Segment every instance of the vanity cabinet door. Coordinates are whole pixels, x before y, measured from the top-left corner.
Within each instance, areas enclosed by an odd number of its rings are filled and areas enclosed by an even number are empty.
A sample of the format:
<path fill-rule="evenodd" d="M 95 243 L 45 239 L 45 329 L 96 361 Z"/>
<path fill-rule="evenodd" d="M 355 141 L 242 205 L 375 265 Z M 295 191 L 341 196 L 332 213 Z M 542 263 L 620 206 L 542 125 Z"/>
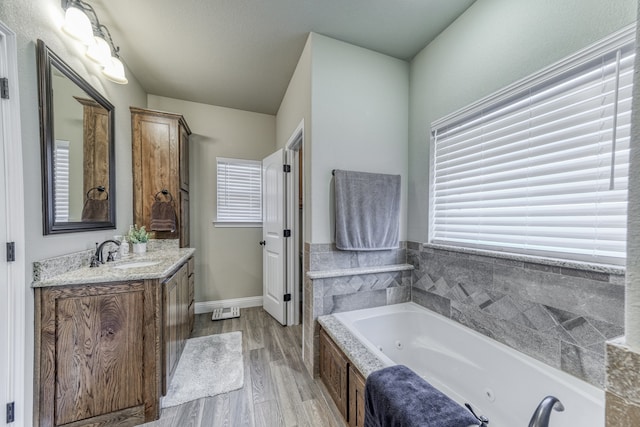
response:
<path fill-rule="evenodd" d="M 167 393 L 168 386 L 176 368 L 179 356 L 178 349 L 178 340 L 177 335 L 178 327 L 178 274 L 176 273 L 164 283 L 164 301 L 163 305 L 164 321 L 163 328 L 165 363 L 163 379 L 163 395 Z"/>
<path fill-rule="evenodd" d="M 159 414 L 159 391 L 156 374 L 160 360 L 156 352 L 157 320 L 154 301 L 158 298 L 157 287 L 150 282 L 134 282 L 36 288 L 36 317 L 38 324 L 36 342 L 36 367 L 37 413 L 35 424 L 41 426 L 57 426 L 78 422 L 99 425 L 134 425 L 155 419 Z"/>
<path fill-rule="evenodd" d="M 349 404 L 348 421 L 350 427 L 364 427 L 364 422 L 365 403 L 364 396 L 366 381 L 357 369 L 350 365 L 349 368 Z"/>
<path fill-rule="evenodd" d="M 339 411 L 345 419 L 347 418 L 348 376 L 348 365 L 349 361 L 339 348 L 333 342 L 323 329 L 320 329 L 319 343 L 320 355 L 320 376 L 328 391 L 335 403 Z"/>
<path fill-rule="evenodd" d="M 190 258 L 188 262 L 188 287 L 189 295 L 188 299 L 189 303 L 188 309 L 189 325 L 188 332 L 189 336 L 193 330 L 195 317 L 195 294 L 195 274 L 194 269 L 195 265 L 194 262 L 194 258 Z"/>
<path fill-rule="evenodd" d="M 190 299 L 188 267 L 188 263 L 185 262 L 177 272 L 163 282 L 163 326 L 164 362 L 162 388 L 163 396 L 167 391 L 170 383 L 187 340 L 190 334 L 190 326 L 192 322 L 189 317 L 189 307 Z"/>

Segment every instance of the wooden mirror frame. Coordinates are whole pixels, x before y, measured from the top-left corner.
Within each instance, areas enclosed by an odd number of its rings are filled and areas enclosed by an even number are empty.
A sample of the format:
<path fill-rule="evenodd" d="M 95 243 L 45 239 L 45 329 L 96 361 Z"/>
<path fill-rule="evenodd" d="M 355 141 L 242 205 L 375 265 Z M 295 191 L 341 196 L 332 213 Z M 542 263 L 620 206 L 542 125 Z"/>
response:
<path fill-rule="evenodd" d="M 41 40 L 37 40 L 37 62 L 41 144 L 42 173 L 43 229 L 43 235 L 111 229 L 116 229 L 115 157 L 114 125 L 115 109 L 113 105 L 58 56 Z M 108 221 L 55 222 L 54 185 L 54 154 L 55 144 L 54 117 L 52 93 L 52 67 L 67 77 L 108 112 L 108 176 L 109 188 L 108 197 L 110 202 L 108 207 L 109 217 Z"/>

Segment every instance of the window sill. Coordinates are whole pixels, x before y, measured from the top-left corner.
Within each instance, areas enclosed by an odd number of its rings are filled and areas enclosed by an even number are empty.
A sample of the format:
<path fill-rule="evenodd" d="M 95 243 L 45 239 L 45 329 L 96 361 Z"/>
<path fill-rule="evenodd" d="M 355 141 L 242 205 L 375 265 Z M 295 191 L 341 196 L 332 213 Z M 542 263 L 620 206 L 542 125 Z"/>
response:
<path fill-rule="evenodd" d="M 262 228 L 262 222 L 223 222 L 213 220 L 212 222 L 214 225 L 214 227 L 221 228 Z"/>
<path fill-rule="evenodd" d="M 427 248 L 467 254 L 471 255 L 488 257 L 509 260 L 518 262 L 529 263 L 544 265 L 555 267 L 617 275 L 625 275 L 626 271 L 625 267 L 621 266 L 591 263 L 542 257 L 504 252 L 494 251 L 483 249 L 469 248 L 430 243 L 423 243 L 422 247 Z"/>

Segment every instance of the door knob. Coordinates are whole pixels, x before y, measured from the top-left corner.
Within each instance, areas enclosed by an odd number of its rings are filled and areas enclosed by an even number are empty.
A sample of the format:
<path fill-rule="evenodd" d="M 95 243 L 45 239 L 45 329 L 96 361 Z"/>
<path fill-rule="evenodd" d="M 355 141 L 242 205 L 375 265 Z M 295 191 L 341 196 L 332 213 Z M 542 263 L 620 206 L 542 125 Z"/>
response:
<path fill-rule="evenodd" d="M 264 240 L 263 240 L 258 243 L 262 246 L 265 246 L 266 245 L 266 241 Z"/>

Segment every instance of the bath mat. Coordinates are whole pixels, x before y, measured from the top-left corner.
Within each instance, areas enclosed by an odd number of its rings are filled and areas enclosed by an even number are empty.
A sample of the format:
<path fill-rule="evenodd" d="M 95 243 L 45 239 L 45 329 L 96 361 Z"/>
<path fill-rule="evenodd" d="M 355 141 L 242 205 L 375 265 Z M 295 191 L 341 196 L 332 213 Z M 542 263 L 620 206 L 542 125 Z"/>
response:
<path fill-rule="evenodd" d="M 162 400 L 162 408 L 174 406 L 200 398 L 212 396 L 243 388 L 244 378 L 242 348 L 242 332 L 232 332 L 188 339 L 166 395 Z"/>

